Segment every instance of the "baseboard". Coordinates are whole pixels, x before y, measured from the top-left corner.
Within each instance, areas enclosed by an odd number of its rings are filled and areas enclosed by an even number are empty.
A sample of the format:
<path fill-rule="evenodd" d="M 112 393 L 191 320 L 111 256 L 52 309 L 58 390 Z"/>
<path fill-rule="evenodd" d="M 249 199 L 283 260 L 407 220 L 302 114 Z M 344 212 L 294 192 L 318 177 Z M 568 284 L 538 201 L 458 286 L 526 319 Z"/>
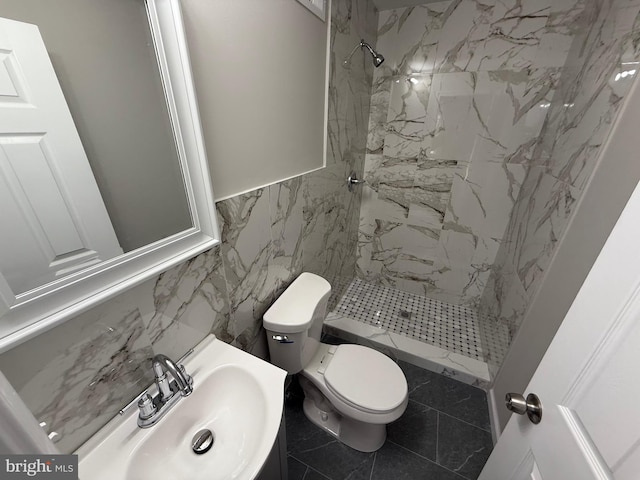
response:
<path fill-rule="evenodd" d="M 498 412 L 498 405 L 495 398 L 495 393 L 494 388 L 490 388 L 487 393 L 487 397 L 489 410 L 490 422 L 492 437 L 494 445 L 496 444 L 501 433 Z"/>

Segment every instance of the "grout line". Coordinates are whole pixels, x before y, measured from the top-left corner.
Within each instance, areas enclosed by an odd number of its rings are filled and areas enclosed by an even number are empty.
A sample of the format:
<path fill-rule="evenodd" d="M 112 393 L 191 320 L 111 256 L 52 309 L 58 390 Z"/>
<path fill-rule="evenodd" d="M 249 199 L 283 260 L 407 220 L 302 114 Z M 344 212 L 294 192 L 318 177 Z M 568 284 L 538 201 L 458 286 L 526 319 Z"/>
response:
<path fill-rule="evenodd" d="M 409 398 L 409 400 L 418 404 L 422 406 L 427 407 L 437 412 L 452 418 L 473 427 L 486 432 L 491 433 L 490 427 L 486 429 L 473 424 L 465 420 L 459 418 L 451 414 L 442 411 L 428 404 L 423 403 L 419 401 Z"/>
<path fill-rule="evenodd" d="M 439 446 L 440 426 L 440 414 L 442 413 L 436 410 L 437 414 L 436 421 L 436 454 L 435 456 L 436 460 L 436 464 L 439 464 Z"/>
<path fill-rule="evenodd" d="M 374 452 L 374 458 L 370 474 L 369 479 L 370 480 L 374 479 L 373 478 L 373 474 L 377 457 L 377 452 L 378 451 Z"/>
<path fill-rule="evenodd" d="M 387 441 L 400 448 L 408 452 L 417 456 L 422 459 L 427 461 L 438 466 L 439 467 L 444 469 L 466 480 L 470 480 L 466 477 L 465 477 L 457 472 L 451 470 L 444 466 L 417 453 L 390 440 L 387 440 Z"/>
<path fill-rule="evenodd" d="M 491 433 L 491 431 L 490 427 L 486 429 L 473 424 L 469 422 L 452 415 L 445 412 L 439 412 L 442 413 L 442 414 L 461 422 L 466 424 L 477 429 L 487 433 Z"/>
<path fill-rule="evenodd" d="M 303 477 L 303 480 L 304 480 L 309 472 L 312 471 L 316 473 L 329 480 L 334 480 L 308 465 L 303 462 L 300 462 L 307 466 L 307 469 Z"/>

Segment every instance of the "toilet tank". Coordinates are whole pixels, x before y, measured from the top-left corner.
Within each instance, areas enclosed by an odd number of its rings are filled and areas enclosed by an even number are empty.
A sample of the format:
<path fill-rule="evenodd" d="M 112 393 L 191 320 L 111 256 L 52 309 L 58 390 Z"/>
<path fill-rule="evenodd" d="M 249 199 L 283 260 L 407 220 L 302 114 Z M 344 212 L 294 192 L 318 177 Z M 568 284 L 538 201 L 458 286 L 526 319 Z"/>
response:
<path fill-rule="evenodd" d="M 267 334 L 267 341 L 271 358 L 271 362 L 290 373 L 297 373 L 305 367 L 317 350 L 319 344 L 328 301 L 331 291 L 331 286 L 323 277 L 306 272 L 300 275 L 284 292 L 265 313 L 263 317 L 263 324 Z"/>

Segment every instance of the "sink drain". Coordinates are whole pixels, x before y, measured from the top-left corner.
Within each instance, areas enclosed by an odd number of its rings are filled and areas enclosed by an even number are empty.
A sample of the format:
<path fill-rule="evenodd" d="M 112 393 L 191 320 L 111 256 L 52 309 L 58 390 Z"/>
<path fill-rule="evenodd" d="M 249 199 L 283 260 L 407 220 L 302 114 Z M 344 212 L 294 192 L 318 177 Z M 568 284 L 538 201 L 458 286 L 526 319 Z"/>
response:
<path fill-rule="evenodd" d="M 210 450 L 214 443 L 214 436 L 212 432 L 207 429 L 203 429 L 196 433 L 192 440 L 192 448 L 195 454 L 204 454 Z"/>

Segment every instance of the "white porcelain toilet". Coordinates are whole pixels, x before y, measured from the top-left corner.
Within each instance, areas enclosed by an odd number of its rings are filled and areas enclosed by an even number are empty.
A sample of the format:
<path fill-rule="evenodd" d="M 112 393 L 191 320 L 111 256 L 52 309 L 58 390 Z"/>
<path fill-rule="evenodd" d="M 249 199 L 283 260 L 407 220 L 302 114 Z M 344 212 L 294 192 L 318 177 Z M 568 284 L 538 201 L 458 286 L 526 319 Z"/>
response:
<path fill-rule="evenodd" d="M 331 289 L 330 284 L 322 277 L 309 273 L 302 273 L 275 302 L 264 315 L 263 323 L 267 333 L 271 362 L 292 374 L 300 373 L 299 380 L 305 395 L 303 408 L 307 418 L 349 446 L 359 451 L 370 452 L 377 450 L 384 444 L 386 437 L 386 425 L 400 417 L 405 411 L 408 400 L 408 389 L 405 376 L 397 364 L 385 355 L 367 347 L 351 344 L 335 346 L 320 343 L 322 326 Z"/>

